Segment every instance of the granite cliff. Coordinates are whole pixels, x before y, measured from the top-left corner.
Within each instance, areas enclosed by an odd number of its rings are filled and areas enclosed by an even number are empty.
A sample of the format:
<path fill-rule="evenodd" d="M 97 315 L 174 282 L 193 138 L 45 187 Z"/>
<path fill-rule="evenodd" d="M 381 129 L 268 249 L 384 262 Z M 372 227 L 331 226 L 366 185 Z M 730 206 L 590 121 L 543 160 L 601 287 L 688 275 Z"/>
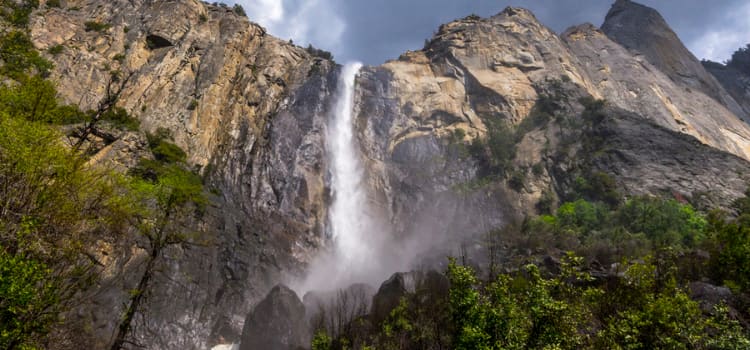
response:
<path fill-rule="evenodd" d="M 657 12 L 626 0 L 617 0 L 601 29 L 586 23 L 557 35 L 524 9 L 509 8 L 490 18 L 471 16 L 441 26 L 423 49 L 409 52 L 382 65 L 364 67 L 358 76 L 355 97 L 355 128 L 375 216 L 382 219 L 415 262 L 430 261 L 468 238 L 557 204 L 572 192 L 578 179 L 606 178 L 626 195 L 645 194 L 684 198 L 697 206 L 724 206 L 742 194 L 750 180 L 750 126 L 747 121 L 748 96 L 726 90 L 688 51 Z M 247 314 L 276 283 L 304 274 L 305 266 L 325 244 L 330 178 L 325 136 L 340 67 L 326 57 L 275 38 L 228 7 L 189 0 L 66 0 L 61 7 L 40 6 L 31 20 L 31 34 L 39 51 L 62 45 L 64 50 L 48 57 L 56 63 L 52 73 L 64 100 L 92 109 L 102 98 L 113 70 L 129 78 L 117 103 L 141 121 L 142 132 L 167 128 L 214 191 L 207 214 L 197 225 L 206 243 L 171 247 L 149 293 L 149 307 L 139 312 L 130 340 L 149 349 L 200 349 L 239 340 Z M 136 236 L 105 244 L 93 254 L 104 257 L 105 278 L 82 299 L 81 306 L 69 314 L 61 333 L 76 334 L 58 347 L 107 349 L 129 291 L 134 287 L 144 253 Z M 145 140 L 140 132 L 123 134 L 94 157 L 126 168 Z M 498 126 L 515 130 L 502 163 L 488 166 L 493 148 L 477 141 L 497 139 Z M 87 22 L 107 24 L 100 30 L 91 30 Z M 633 40 L 647 35 L 653 40 Z"/>

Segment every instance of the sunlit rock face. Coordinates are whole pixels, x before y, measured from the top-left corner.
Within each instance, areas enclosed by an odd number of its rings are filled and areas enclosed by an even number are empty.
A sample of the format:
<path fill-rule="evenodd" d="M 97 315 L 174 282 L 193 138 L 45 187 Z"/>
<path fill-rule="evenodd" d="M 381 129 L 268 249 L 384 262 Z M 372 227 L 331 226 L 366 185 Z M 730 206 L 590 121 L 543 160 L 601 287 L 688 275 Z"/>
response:
<path fill-rule="evenodd" d="M 610 39 L 631 51 L 636 56 L 640 55 L 667 76 L 679 86 L 700 91 L 725 106 L 742 119 L 749 120 L 750 116 L 731 95 L 724 90 L 713 76 L 704 69 L 698 59 L 689 51 L 663 18 L 656 10 L 629 0 L 618 0 L 613 5 L 608 13 L 601 29 Z"/>
<path fill-rule="evenodd" d="M 576 26 L 559 36 L 540 23 L 527 9 L 509 8 L 490 18 L 467 17 L 441 26 L 422 50 L 409 52 L 380 66 L 361 68 L 352 90 L 353 154 L 360 158 L 363 173 L 361 184 L 371 221 L 388 243 L 369 263 L 404 271 L 416 265 L 441 268 L 446 256 L 463 246 L 470 253 L 482 242 L 469 239 L 535 212 L 543 199 L 556 203 L 583 171 L 608 173 L 625 194 L 680 195 L 701 204 L 724 206 L 741 195 L 750 179 L 750 130 L 728 96 L 671 34 L 666 37 L 667 52 L 651 53 L 650 48 L 627 45 L 629 11 L 643 11 L 629 2 L 617 1 L 604 32 L 591 25 Z M 332 164 L 328 139 L 341 67 L 271 35 L 226 7 L 209 5 L 199 1 L 68 0 L 64 8 L 40 9 L 31 20 L 31 35 L 40 52 L 59 44 L 66 48 L 54 58 L 53 76 L 64 100 L 92 109 L 102 98 L 113 69 L 129 78 L 118 104 L 140 119 L 143 133 L 168 128 L 211 190 L 211 205 L 194 226 L 201 244 L 169 247 L 149 291 L 147 307 L 139 311 L 130 341 L 151 349 L 204 349 L 239 342 L 247 316 L 277 282 L 298 282 L 314 258 L 331 247 Z M 97 254 L 106 254 L 105 278 L 87 294 L 59 332 L 74 336 L 59 348 L 107 349 L 129 294 L 140 277 L 144 252 L 137 237 L 125 237 L 119 242 L 103 242 Z M 527 126 L 540 98 L 560 90 L 567 96 L 555 117 L 520 134 L 507 165 L 516 184 L 501 176 L 489 177 L 469 149 L 473 140 L 485 138 L 493 125 Z M 129 135 L 97 157 L 126 168 L 143 148 L 144 135 Z M 574 131 L 584 107 L 578 100 L 583 97 L 606 99 L 605 118 L 595 130 Z M 597 154 L 585 154 L 581 145 L 594 139 L 605 141 Z M 86 31 L 84 22 L 94 20 L 112 25 L 104 32 Z M 662 35 L 672 31 L 651 15 Z"/>

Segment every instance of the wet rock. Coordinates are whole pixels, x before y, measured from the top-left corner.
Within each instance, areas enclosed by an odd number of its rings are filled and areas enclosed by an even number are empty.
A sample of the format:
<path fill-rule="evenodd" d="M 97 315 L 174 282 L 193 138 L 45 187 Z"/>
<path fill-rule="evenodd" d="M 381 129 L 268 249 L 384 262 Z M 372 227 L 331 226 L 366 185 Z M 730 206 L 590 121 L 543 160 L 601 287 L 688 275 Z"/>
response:
<path fill-rule="evenodd" d="M 246 318 L 241 341 L 240 350 L 287 350 L 305 348 L 309 345 L 310 336 L 305 319 L 305 308 L 294 291 L 282 285 L 277 285 L 253 310 Z"/>

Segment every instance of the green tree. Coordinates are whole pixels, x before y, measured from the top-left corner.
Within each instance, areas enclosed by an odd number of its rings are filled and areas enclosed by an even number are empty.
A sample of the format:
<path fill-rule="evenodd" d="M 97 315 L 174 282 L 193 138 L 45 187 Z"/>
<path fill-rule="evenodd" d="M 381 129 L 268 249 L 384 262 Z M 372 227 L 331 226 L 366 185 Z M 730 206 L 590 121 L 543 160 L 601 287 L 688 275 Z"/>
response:
<path fill-rule="evenodd" d="M 118 350 L 123 347 L 131 330 L 133 319 L 144 303 L 150 282 L 154 275 L 159 260 L 165 248 L 177 244 L 184 244 L 192 241 L 192 231 L 188 226 L 192 218 L 203 210 L 207 202 L 200 176 L 188 170 L 184 160 L 184 152 L 175 145 L 165 140 L 152 140 L 152 151 L 157 158 L 157 162 L 145 159 L 132 171 L 135 176 L 131 184 L 129 195 L 135 199 L 137 209 L 134 224 L 149 243 L 145 269 L 135 290 L 131 293 L 131 297 L 120 324 L 111 349 Z M 157 156 L 162 149 L 169 149 L 168 156 L 178 152 L 179 157 Z"/>

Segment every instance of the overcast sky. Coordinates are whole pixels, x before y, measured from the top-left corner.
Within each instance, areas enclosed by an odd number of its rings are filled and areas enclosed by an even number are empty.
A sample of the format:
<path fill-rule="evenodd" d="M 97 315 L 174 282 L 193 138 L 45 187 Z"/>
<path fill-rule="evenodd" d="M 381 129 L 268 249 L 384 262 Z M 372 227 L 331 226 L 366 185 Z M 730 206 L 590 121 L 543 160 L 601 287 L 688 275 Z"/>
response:
<path fill-rule="evenodd" d="M 397 58 L 403 51 L 421 49 L 425 39 L 429 38 L 439 25 L 473 13 L 486 18 L 493 15 L 510 5 L 524 7 L 532 10 L 540 21 L 559 33 L 572 25 L 588 22 L 600 26 L 613 0 L 530 0 L 526 1 L 488 0 L 229 0 L 229 4 L 240 3 L 244 7 L 250 19 L 266 27 L 271 34 L 284 39 L 292 39 L 296 44 L 305 46 L 309 43 L 332 52 L 339 63 L 356 60 L 369 64 L 379 64 L 388 59 Z M 697 57 L 720 61 L 727 60 L 736 49 L 750 42 L 750 0 L 643 0 L 639 2 L 659 10 L 688 47 Z"/>

